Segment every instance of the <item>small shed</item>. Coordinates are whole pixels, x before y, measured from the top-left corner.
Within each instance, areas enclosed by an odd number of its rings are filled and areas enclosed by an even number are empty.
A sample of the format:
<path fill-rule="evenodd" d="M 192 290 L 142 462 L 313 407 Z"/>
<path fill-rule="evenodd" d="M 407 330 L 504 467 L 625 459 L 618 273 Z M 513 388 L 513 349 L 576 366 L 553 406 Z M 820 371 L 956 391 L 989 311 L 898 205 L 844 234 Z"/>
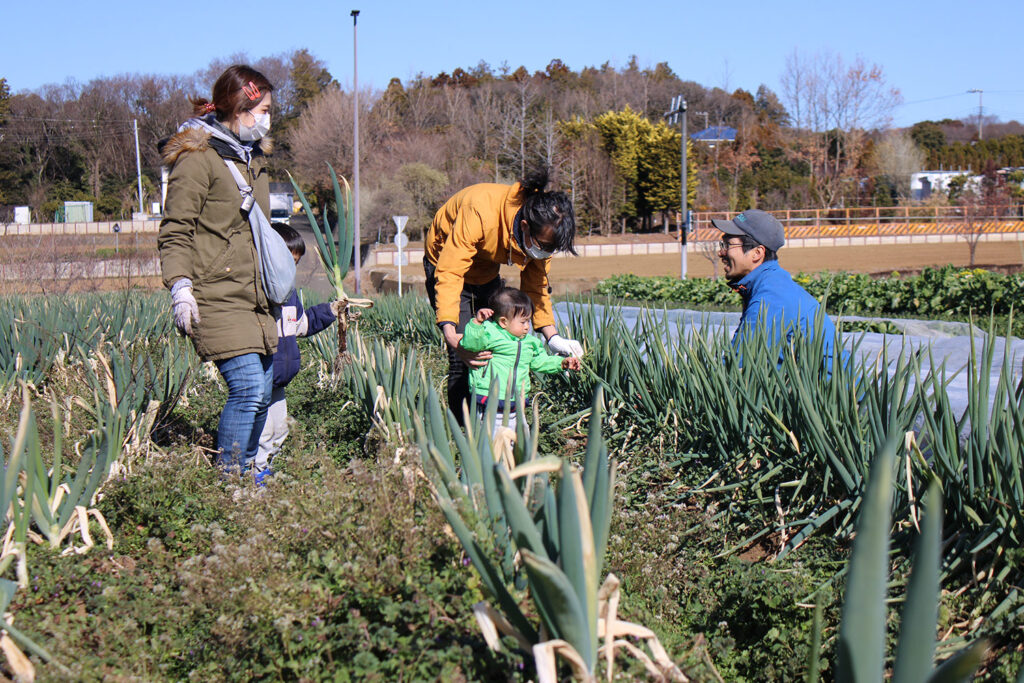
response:
<path fill-rule="evenodd" d="M 737 135 L 737 129 L 729 126 L 712 126 L 690 135 L 691 140 L 707 143 L 712 147 L 716 144 L 727 142 L 734 142 Z"/>
<path fill-rule="evenodd" d="M 911 174 L 910 185 L 911 198 L 915 200 L 925 200 L 934 192 L 948 193 L 950 181 L 954 178 L 963 175 L 973 176 L 969 170 L 925 170 Z M 969 182 L 973 187 L 978 181 L 975 176 Z"/>
<path fill-rule="evenodd" d="M 62 206 L 58 208 L 55 218 L 55 222 L 73 223 L 93 221 L 93 203 L 88 201 L 65 201 Z"/>

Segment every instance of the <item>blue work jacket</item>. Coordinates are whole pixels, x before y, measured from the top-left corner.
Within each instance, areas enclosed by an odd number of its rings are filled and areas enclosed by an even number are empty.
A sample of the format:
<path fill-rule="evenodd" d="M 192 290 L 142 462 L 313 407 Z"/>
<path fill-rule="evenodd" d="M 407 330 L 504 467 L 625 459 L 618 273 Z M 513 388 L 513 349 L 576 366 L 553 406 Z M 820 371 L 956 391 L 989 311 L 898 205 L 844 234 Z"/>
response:
<path fill-rule="evenodd" d="M 763 263 L 741 279 L 729 285 L 740 294 L 743 304 L 741 320 L 732 340 L 734 348 L 739 349 L 744 338 L 754 333 L 759 325 L 764 325 L 770 343 L 774 345 L 784 340 L 788 346 L 798 328 L 804 336 L 812 335 L 814 328 L 814 323 L 820 304 L 815 298 L 792 279 L 791 275 L 774 260 Z M 823 318 L 823 346 L 826 368 L 831 375 L 835 326 L 826 314 Z"/>

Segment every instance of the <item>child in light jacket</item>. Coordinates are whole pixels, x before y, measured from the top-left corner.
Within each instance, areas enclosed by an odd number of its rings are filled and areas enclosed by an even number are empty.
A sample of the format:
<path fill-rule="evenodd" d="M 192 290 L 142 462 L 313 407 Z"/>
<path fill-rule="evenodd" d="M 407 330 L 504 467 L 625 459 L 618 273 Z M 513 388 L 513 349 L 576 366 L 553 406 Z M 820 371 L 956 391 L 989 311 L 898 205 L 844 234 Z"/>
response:
<path fill-rule="evenodd" d="M 517 288 L 503 287 L 491 297 L 488 308 L 480 309 L 475 318 L 467 324 L 459 345 L 472 352 L 490 351 L 492 355 L 485 366 L 472 369 L 469 377 L 471 398 L 480 417 L 485 413 L 492 380 L 497 379 L 499 404 L 495 427 L 501 425 L 505 408 L 505 397 L 511 395 L 509 426 L 514 429 L 516 424 L 515 401 L 520 393 L 528 398 L 531 387 L 530 370 L 551 375 L 563 370 L 580 370 L 580 358 L 548 355 L 543 343 L 537 336 L 530 334 L 530 322 L 533 311 L 532 301 L 527 294 Z M 513 384 L 510 395 L 507 388 L 511 377 Z"/>
<path fill-rule="evenodd" d="M 297 338 L 315 335 L 328 327 L 337 319 L 331 310 L 330 303 L 321 303 L 305 311 L 295 291 L 275 313 L 278 336 L 278 348 L 273 357 L 273 388 L 265 425 L 260 437 L 258 451 L 253 466 L 256 483 L 261 486 L 265 477 L 272 475 L 271 460 L 279 451 L 289 432 L 285 388 L 302 367 Z M 305 252 L 305 244 L 301 236 L 295 229 L 284 223 L 275 222 L 271 225 L 281 236 L 292 253 L 297 265 Z"/>

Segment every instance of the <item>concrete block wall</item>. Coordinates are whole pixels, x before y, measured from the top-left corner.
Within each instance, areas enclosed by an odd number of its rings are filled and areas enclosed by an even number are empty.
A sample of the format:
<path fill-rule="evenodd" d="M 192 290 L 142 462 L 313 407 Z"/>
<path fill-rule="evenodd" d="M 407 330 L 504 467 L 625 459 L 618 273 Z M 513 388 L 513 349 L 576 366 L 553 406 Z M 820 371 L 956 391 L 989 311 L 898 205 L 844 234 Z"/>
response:
<path fill-rule="evenodd" d="M 8 223 L 0 224 L 0 236 L 43 235 L 57 235 L 61 236 L 84 235 L 113 234 L 113 227 L 115 223 L 121 227 L 121 234 L 142 233 L 155 233 L 159 231 L 160 220 L 123 220 L 118 221 L 83 222 L 75 223 L 36 223 L 24 224 Z"/>
<path fill-rule="evenodd" d="M 159 258 L 146 259 L 111 259 L 70 262 L 32 263 L 0 263 L 0 281 L 70 280 L 85 279 L 139 277 L 155 277 L 161 274 Z"/>

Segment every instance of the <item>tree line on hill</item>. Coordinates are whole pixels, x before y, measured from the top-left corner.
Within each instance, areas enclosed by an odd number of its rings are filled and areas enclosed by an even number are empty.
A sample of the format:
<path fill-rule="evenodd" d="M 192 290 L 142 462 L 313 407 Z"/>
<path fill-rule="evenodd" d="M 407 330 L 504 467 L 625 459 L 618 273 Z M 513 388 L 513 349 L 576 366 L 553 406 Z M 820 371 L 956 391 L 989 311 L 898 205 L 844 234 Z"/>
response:
<path fill-rule="evenodd" d="M 929 167 L 987 169 L 1024 164 L 1024 125 L 989 122 L 989 136 L 979 143 L 970 124 L 960 121 L 921 122 L 904 131 L 890 128 L 891 114 L 901 97 L 878 66 L 826 52 L 807 57 L 794 51 L 787 60 L 779 94 L 762 84 L 755 91 L 710 87 L 679 78 L 665 62 L 643 68 L 634 57 L 620 69 L 609 64 L 573 70 L 556 58 L 539 72 L 485 64 L 390 82 L 384 90 L 360 92 L 361 221 L 364 235 L 384 240 L 393 232 L 391 215 L 407 214 L 412 237 L 425 229 L 438 205 L 452 192 L 474 182 L 510 182 L 538 164 L 553 168 L 558 186 L 572 194 L 583 232 L 668 230 L 679 218 L 681 129 L 664 118 L 674 96 L 686 97 L 689 133 L 716 126 L 735 129 L 734 141 L 688 142 L 688 202 L 696 210 L 767 209 L 897 204 L 908 200 L 909 173 Z M 214 80 L 228 64 L 249 61 L 238 54 L 191 75 L 127 74 L 12 93 L 0 77 L 0 221 L 8 220 L 13 205 L 30 205 L 37 220 L 48 220 L 65 200 L 92 200 L 97 217 L 124 218 L 139 207 L 135 165 L 134 124 L 137 120 L 143 176 L 143 206 L 159 200 L 160 162 L 156 145 L 190 115 L 189 95 L 207 95 Z M 326 161 L 347 176 L 353 165 L 353 92 L 342 89 L 321 61 L 304 49 L 250 62 L 274 83 L 272 178 L 283 181 L 288 170 L 317 198 L 330 189 Z"/>

